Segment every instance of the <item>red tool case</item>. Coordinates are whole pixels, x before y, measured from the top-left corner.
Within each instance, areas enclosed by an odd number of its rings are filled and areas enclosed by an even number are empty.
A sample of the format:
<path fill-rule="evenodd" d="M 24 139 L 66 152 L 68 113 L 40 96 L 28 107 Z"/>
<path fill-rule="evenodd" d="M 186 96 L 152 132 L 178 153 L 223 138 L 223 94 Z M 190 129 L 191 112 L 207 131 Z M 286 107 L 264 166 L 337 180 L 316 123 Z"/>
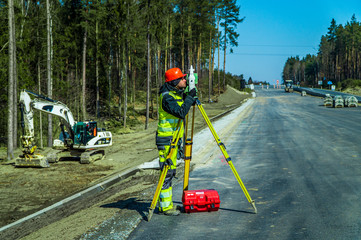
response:
<path fill-rule="evenodd" d="M 220 200 L 219 195 L 217 191 L 213 189 L 205 189 L 201 190 L 188 190 L 183 192 L 182 200 L 185 212 L 187 213 L 196 212 L 214 211 L 218 211 L 220 204 Z"/>

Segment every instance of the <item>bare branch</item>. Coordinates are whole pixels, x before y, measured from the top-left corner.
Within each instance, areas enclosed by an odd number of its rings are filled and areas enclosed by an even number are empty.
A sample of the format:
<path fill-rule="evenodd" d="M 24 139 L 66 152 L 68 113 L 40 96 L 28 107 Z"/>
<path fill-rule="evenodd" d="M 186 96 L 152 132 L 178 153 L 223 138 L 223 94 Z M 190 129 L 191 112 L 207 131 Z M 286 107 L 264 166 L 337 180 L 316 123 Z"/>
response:
<path fill-rule="evenodd" d="M 9 42 L 6 42 L 0 51 L 1 52 L 5 49 Z"/>

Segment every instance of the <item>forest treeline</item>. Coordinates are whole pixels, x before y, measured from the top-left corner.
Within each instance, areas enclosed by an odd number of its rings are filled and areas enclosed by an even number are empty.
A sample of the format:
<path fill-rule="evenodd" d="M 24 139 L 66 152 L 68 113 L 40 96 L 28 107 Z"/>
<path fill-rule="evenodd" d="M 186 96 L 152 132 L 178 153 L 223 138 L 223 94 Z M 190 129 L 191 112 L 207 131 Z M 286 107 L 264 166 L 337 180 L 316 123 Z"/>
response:
<path fill-rule="evenodd" d="M 98 119 L 103 117 L 117 119 L 125 128 L 130 113 L 134 114 L 137 101 L 142 101 L 146 105 L 145 118 L 145 128 L 147 128 L 149 117 L 156 117 L 157 99 L 157 90 L 164 81 L 163 77 L 166 70 L 176 66 L 187 72 L 192 64 L 200 76 L 199 83 L 200 94 L 210 99 L 215 89 L 218 94 L 225 88 L 226 84 L 239 84 L 240 76 L 234 76 L 226 71 L 226 54 L 232 52 L 232 47 L 237 46 L 238 35 L 235 29 L 238 23 L 242 22 L 236 0 L 108 0 L 104 1 L 96 0 L 91 1 L 71 0 L 0 0 L 0 80 L 2 91 L 0 91 L 0 107 L 5 110 L 2 114 L 0 125 L 0 143 L 6 143 L 12 149 L 18 147 L 19 129 L 18 97 L 21 89 L 27 89 L 65 103 L 72 111 L 78 121 L 94 118 Z M 51 147 L 54 122 L 51 115 L 43 116 L 44 136 Z M 221 51 L 223 55 L 223 63 L 219 62 Z M 218 68 L 223 64 L 223 69 Z"/>
<path fill-rule="evenodd" d="M 288 58 L 284 66 L 283 73 L 283 80 L 290 79 L 303 86 L 310 86 L 317 87 L 320 80 L 325 88 L 330 80 L 338 89 L 357 84 L 361 85 L 361 24 L 357 20 L 354 14 L 349 22 L 344 25 L 336 23 L 335 19 L 332 19 L 330 26 L 326 35 L 322 35 L 317 55 L 309 54 L 305 57 L 301 59 L 297 56 Z"/>

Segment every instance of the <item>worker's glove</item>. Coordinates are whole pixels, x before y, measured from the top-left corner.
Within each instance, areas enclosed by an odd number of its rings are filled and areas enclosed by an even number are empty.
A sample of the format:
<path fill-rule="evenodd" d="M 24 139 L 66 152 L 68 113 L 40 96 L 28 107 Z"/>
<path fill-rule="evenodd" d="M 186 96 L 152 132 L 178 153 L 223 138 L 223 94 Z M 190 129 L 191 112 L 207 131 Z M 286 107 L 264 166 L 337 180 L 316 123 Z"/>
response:
<path fill-rule="evenodd" d="M 197 94 L 196 88 L 193 88 L 189 93 L 189 95 L 193 97 L 194 98 Z"/>
<path fill-rule="evenodd" d="M 165 165 L 172 166 L 173 165 L 173 161 L 169 158 L 167 160 L 166 158 Z"/>
<path fill-rule="evenodd" d="M 178 144 L 177 158 L 178 160 L 180 159 L 184 159 L 184 153 L 182 145 L 182 139 L 179 139 Z"/>
<path fill-rule="evenodd" d="M 173 165 L 173 163 L 171 159 L 169 157 L 168 160 L 167 158 L 165 162 L 161 162 L 160 165 L 160 169 L 163 170 L 163 169 L 166 165 L 171 166 Z"/>

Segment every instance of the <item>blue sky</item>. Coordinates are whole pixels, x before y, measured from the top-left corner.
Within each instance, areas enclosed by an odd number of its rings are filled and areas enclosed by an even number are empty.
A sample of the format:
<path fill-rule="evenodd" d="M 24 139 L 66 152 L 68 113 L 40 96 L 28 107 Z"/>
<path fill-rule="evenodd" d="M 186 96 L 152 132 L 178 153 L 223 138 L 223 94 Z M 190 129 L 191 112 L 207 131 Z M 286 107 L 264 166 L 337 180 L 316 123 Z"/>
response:
<path fill-rule="evenodd" d="M 267 0 L 237 0 L 238 5 L 240 5 L 240 16 L 245 17 L 244 21 L 238 25 L 237 31 L 240 35 L 238 39 L 239 46 L 234 48 L 234 54 L 227 54 L 226 65 L 226 71 L 236 75 L 243 74 L 246 80 L 251 76 L 253 80 L 260 81 L 266 81 L 274 84 L 278 78 L 281 83 L 282 77 L 282 69 L 288 57 L 297 55 L 301 58 L 308 54 L 316 54 L 318 50 L 318 46 L 320 42 L 321 36 L 326 34 L 333 17 L 337 24 L 345 25 L 351 18 L 354 13 L 358 21 L 361 22 L 361 0 L 345 0 L 341 1 L 331 0 L 312 0 L 295 1 L 277 0 L 273 1 Z M 223 56 L 221 59 L 221 67 L 223 70 Z"/>

